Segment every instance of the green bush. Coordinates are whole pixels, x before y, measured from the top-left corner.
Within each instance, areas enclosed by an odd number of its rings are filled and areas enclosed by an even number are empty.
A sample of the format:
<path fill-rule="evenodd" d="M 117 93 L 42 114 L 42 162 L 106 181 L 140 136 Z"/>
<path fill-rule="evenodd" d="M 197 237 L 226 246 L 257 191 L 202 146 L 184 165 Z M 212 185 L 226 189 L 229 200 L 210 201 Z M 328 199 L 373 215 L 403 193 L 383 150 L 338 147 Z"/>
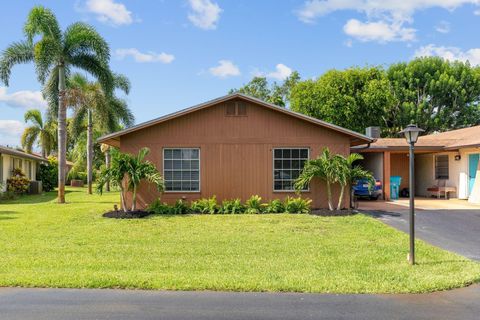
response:
<path fill-rule="evenodd" d="M 191 209 L 193 212 L 205 214 L 214 214 L 218 213 L 219 208 L 217 203 L 216 196 L 214 196 L 210 198 L 205 198 L 194 201 L 191 205 Z"/>
<path fill-rule="evenodd" d="M 172 213 L 175 214 L 187 214 L 190 212 L 190 208 L 189 207 L 185 201 L 179 198 L 171 208 Z"/>
<path fill-rule="evenodd" d="M 257 195 L 252 195 L 246 202 L 246 211 L 244 212 L 251 214 L 258 214 L 263 212 L 263 207 L 261 202 L 262 198 L 261 197 Z"/>
<path fill-rule="evenodd" d="M 54 157 L 48 157 L 48 164 L 40 164 L 37 179 L 42 182 L 42 187 L 43 191 L 48 192 L 54 190 L 58 185 L 58 160 Z"/>
<path fill-rule="evenodd" d="M 146 211 L 155 214 L 173 214 L 173 208 L 167 204 L 160 201 L 160 199 L 156 199 L 147 207 Z"/>
<path fill-rule="evenodd" d="M 87 183 L 87 172 L 77 171 L 75 169 L 71 169 L 68 174 L 67 181 L 76 180 L 81 180 L 85 183 Z M 93 174 L 92 176 L 92 180 L 94 180 L 93 178 Z"/>
<path fill-rule="evenodd" d="M 240 199 L 235 199 L 231 200 L 224 200 L 219 210 L 219 213 L 226 214 L 240 214 L 245 212 L 245 206 L 242 204 Z"/>
<path fill-rule="evenodd" d="M 291 197 L 287 197 L 285 200 L 285 212 L 290 213 L 299 213 L 306 214 L 310 213 L 311 209 L 310 207 L 312 200 L 310 199 L 304 199 L 300 197 L 296 198 Z"/>
<path fill-rule="evenodd" d="M 275 199 L 265 204 L 264 205 L 264 212 L 267 213 L 284 213 L 285 211 L 285 207 L 281 200 L 277 199 Z"/>

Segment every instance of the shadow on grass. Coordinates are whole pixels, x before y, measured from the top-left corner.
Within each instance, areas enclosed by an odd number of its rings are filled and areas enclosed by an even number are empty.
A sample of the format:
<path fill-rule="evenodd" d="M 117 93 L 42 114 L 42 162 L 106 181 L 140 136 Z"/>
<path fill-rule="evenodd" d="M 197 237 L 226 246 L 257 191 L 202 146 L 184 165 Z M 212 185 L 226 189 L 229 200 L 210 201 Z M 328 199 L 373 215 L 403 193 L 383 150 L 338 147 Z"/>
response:
<path fill-rule="evenodd" d="M 8 210 L 0 210 L 0 220 L 8 220 L 15 219 L 17 218 L 9 215 L 19 214 L 17 213 L 19 212 Z"/>
<path fill-rule="evenodd" d="M 461 260 L 463 259 L 458 259 L 454 260 L 446 260 L 428 261 L 423 262 L 421 261 L 416 261 L 416 265 L 423 266 L 431 266 L 449 264 L 455 264 L 469 262 L 469 260 L 467 259 Z"/>

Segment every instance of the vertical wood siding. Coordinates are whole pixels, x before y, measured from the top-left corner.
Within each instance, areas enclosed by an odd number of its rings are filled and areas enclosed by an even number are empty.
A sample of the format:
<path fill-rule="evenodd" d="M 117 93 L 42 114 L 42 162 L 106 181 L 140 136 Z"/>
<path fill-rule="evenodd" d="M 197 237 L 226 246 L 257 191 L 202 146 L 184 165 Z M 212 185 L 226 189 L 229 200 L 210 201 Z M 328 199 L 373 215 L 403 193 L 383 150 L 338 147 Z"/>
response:
<path fill-rule="evenodd" d="M 201 181 L 200 193 L 167 192 L 161 195 L 163 201 L 171 203 L 180 198 L 191 200 L 216 195 L 218 200 L 238 198 L 244 201 L 256 193 L 266 200 L 295 196 L 292 192 L 273 192 L 273 148 L 284 147 L 310 147 L 310 157 L 315 158 L 325 146 L 333 152 L 348 156 L 350 149 L 350 141 L 348 136 L 249 102 L 247 106 L 247 116 L 225 116 L 227 104 L 223 103 L 201 110 L 140 130 L 121 136 L 120 147 L 122 152 L 136 153 L 141 147 L 148 147 L 150 151 L 149 158 L 163 174 L 163 147 L 195 147 L 201 149 L 200 169 Z M 324 184 L 315 180 L 311 185 L 309 192 L 303 192 L 301 196 L 313 199 L 313 207 L 326 207 L 326 194 Z M 139 207 L 144 207 L 159 196 L 154 187 L 143 183 L 138 194 Z M 338 190 L 334 190 L 335 198 Z M 345 202 L 348 204 L 348 195 Z"/>

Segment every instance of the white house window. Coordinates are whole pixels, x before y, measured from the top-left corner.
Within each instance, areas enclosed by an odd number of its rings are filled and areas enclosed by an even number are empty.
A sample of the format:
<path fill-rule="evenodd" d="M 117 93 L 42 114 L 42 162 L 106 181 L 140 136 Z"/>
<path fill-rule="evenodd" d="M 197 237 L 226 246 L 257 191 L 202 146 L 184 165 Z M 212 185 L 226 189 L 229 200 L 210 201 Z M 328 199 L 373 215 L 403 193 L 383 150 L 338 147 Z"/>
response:
<path fill-rule="evenodd" d="M 309 148 L 276 148 L 273 150 L 274 176 L 274 191 L 294 191 L 294 182 L 299 176 L 306 162 L 309 158 Z M 305 186 L 304 192 L 308 190 L 308 186 Z"/>
<path fill-rule="evenodd" d="M 449 160 L 448 155 L 436 155 L 435 158 L 435 179 L 444 180 L 450 179 L 449 178 Z"/>
<path fill-rule="evenodd" d="M 165 186 L 165 190 L 175 192 L 177 191 L 196 192 L 200 191 L 200 148 L 165 148 L 163 151 L 163 163 Z"/>

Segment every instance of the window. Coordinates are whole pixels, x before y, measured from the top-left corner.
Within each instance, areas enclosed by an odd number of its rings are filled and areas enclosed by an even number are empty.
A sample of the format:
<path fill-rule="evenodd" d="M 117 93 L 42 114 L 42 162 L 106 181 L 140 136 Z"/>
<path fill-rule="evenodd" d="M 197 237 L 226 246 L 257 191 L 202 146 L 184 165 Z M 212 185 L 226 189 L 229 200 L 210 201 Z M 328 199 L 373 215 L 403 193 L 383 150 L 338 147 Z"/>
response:
<path fill-rule="evenodd" d="M 245 102 L 241 101 L 232 101 L 234 102 L 230 102 L 226 103 L 226 116 L 246 116 L 247 114 L 247 107 Z"/>
<path fill-rule="evenodd" d="M 436 155 L 435 158 L 435 179 L 438 179 L 445 180 L 449 179 L 449 160 L 448 155 Z"/>
<path fill-rule="evenodd" d="M 163 164 L 165 184 L 165 191 L 177 191 L 196 192 L 200 191 L 200 148 L 167 148 L 163 150 L 163 158 L 164 164 Z"/>
<path fill-rule="evenodd" d="M 309 148 L 277 148 L 273 150 L 274 174 L 274 191 L 294 191 L 294 182 L 299 176 L 306 162 L 309 158 Z M 304 191 L 308 191 L 308 186 L 305 186 Z"/>

